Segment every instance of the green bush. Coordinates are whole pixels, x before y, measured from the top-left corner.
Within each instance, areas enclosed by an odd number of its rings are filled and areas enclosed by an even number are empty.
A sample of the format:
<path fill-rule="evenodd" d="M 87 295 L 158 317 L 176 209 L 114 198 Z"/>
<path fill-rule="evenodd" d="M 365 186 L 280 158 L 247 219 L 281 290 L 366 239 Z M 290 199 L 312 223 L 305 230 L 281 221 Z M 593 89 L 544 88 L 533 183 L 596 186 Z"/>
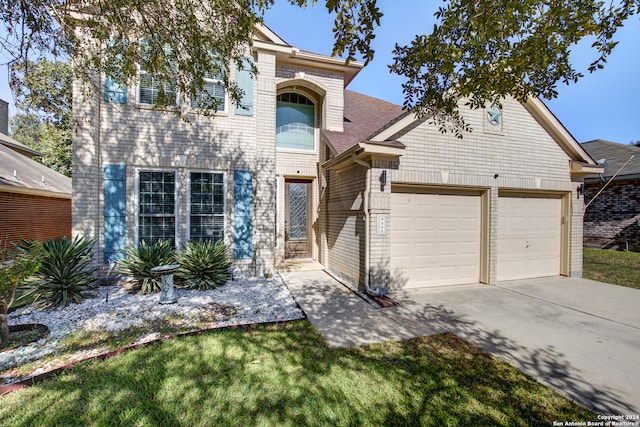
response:
<path fill-rule="evenodd" d="M 39 258 L 39 266 L 34 280 L 27 282 L 25 296 L 41 303 L 45 306 L 66 306 L 70 303 L 80 303 L 86 298 L 93 295 L 93 283 L 95 279 L 96 268 L 89 265 L 93 262 L 93 255 L 92 250 L 95 240 L 77 236 L 73 240 L 63 237 L 44 242 L 41 246 L 35 244 L 26 250 L 33 252 L 37 251 Z"/>
<path fill-rule="evenodd" d="M 0 250 L 0 334 L 3 342 L 6 343 L 9 339 L 9 328 L 7 315 L 10 307 L 13 305 L 16 299 L 16 290 L 21 286 L 25 279 L 34 274 L 39 265 L 39 257 L 31 255 L 17 246 L 19 252 L 13 252 L 6 250 L 6 240 L 5 238 Z M 23 242 L 26 247 L 30 247 L 31 243 Z"/>
<path fill-rule="evenodd" d="M 152 268 L 162 265 L 170 264 L 175 262 L 175 250 L 169 241 L 164 240 L 160 240 L 150 246 L 143 240 L 138 247 L 132 247 L 125 249 L 125 258 L 117 262 L 121 272 L 132 277 L 134 280 L 128 290 L 133 293 L 146 293 L 157 292 L 161 290 L 161 278 L 160 274 L 150 272 Z"/>
<path fill-rule="evenodd" d="M 184 286 L 191 289 L 204 290 L 212 289 L 224 284 L 228 278 L 228 271 L 232 263 L 227 250 L 226 246 L 222 240 L 218 240 L 217 242 L 213 243 L 209 241 L 200 242 L 194 241 L 189 242 L 188 246 L 177 255 L 177 263 L 181 265 L 179 273 L 185 281 Z"/>

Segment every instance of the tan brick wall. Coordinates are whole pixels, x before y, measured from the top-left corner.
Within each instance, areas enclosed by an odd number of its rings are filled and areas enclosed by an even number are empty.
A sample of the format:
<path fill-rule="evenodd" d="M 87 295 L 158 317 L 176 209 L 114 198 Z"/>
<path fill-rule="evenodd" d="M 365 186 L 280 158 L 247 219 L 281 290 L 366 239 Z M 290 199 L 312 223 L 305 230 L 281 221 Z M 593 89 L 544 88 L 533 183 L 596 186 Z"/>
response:
<path fill-rule="evenodd" d="M 171 111 L 162 112 L 136 102 L 136 86 L 131 84 L 127 92 L 128 103 L 123 105 L 103 102 L 100 95 L 89 89 L 87 98 L 78 82 L 74 86 L 74 120 L 77 124 L 74 135 L 73 228 L 74 232 L 98 237 L 96 258 L 102 260 L 103 228 L 103 184 L 102 169 L 105 164 L 125 164 L 127 177 L 127 226 L 126 245 L 137 244 L 137 173 L 143 169 L 171 170 L 177 172 L 177 244 L 185 244 L 187 237 L 187 179 L 189 171 L 201 170 L 225 173 L 227 198 L 225 239 L 233 250 L 233 170 L 240 169 L 253 171 L 254 177 L 253 260 L 236 262 L 238 269 L 261 275 L 271 271 L 284 256 L 284 178 L 304 177 L 313 181 L 314 258 L 320 256 L 320 235 L 318 231 L 318 208 L 322 187 L 317 177 L 321 126 L 341 131 L 343 119 L 343 77 L 341 73 L 322 71 L 277 63 L 274 52 L 260 50 L 254 55 L 259 72 L 254 83 L 254 112 L 252 116 L 234 115 L 235 106 L 227 99 L 227 110 L 210 117 L 188 112 L 183 120 Z M 275 150 L 275 109 L 277 92 L 291 89 L 311 97 L 317 104 L 316 149 L 308 153 L 289 150 Z"/>
<path fill-rule="evenodd" d="M 570 158 L 547 132 L 529 113 L 523 106 L 514 100 L 508 100 L 503 103 L 503 124 L 501 129 L 487 129 L 484 110 L 464 111 L 465 120 L 474 128 L 472 133 L 465 133 L 461 140 L 450 133 L 442 134 L 436 126 L 427 122 L 414 126 L 393 137 L 406 145 L 405 153 L 395 165 L 389 165 L 389 171 L 392 182 L 440 186 L 440 185 L 486 189 L 490 190 L 489 257 L 489 273 L 490 283 L 495 280 L 497 261 L 498 194 L 499 190 L 521 190 L 525 192 L 551 192 L 561 194 L 571 193 L 569 270 L 571 275 L 580 277 L 582 258 L 582 201 L 577 200 L 576 189 L 580 182 L 573 182 L 570 174 L 569 163 Z"/>
<path fill-rule="evenodd" d="M 327 254 L 327 266 L 330 271 L 353 284 L 361 286 L 364 282 L 364 259 L 365 237 L 364 195 L 366 168 L 359 166 L 355 166 L 342 172 L 328 171 L 327 186 L 325 193 L 329 215 L 326 226 Z"/>

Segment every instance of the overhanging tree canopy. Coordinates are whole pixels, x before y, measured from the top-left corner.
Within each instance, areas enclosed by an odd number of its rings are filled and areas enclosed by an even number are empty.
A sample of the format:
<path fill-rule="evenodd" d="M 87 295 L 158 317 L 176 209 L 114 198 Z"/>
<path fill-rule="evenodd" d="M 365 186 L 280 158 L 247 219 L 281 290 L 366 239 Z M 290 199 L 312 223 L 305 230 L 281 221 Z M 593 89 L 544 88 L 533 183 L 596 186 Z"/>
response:
<path fill-rule="evenodd" d="M 407 78 L 403 88 L 405 99 L 404 106 L 421 116 L 432 115 L 443 129 L 450 127 L 458 131 L 466 127 L 458 111 L 459 99 L 465 98 L 470 106 L 476 108 L 496 102 L 509 94 L 522 101 L 530 96 L 555 97 L 557 84 L 574 82 L 583 75 L 569 63 L 570 47 L 585 37 L 595 36 L 593 47 L 595 55 L 589 71 L 601 68 L 616 44 L 613 38 L 617 29 L 640 9 L 640 0 L 619 0 L 608 3 L 597 0 L 580 0 L 569 2 L 550 0 L 453 0 L 445 2 L 436 15 L 439 21 L 430 32 L 418 36 L 407 46 L 396 46 L 391 71 Z M 131 82 L 137 75 L 139 66 L 164 81 L 173 81 L 181 93 L 192 97 L 203 88 L 205 75 L 214 71 L 220 77 L 234 100 L 240 99 L 240 92 L 228 78 L 228 67 L 235 63 L 241 67 L 251 41 L 254 27 L 276 0 L 84 0 L 8 0 L 0 15 L 6 34 L 0 44 L 8 63 L 25 62 L 35 55 L 63 55 L 73 59 L 75 72 L 88 78 L 92 70 L 101 70 L 120 83 Z M 349 60 L 361 59 L 368 63 L 374 56 L 371 44 L 382 15 L 376 0 L 323 0 L 327 10 L 335 17 L 333 54 Z M 316 1 L 288 0 L 290 4 L 305 7 Z"/>

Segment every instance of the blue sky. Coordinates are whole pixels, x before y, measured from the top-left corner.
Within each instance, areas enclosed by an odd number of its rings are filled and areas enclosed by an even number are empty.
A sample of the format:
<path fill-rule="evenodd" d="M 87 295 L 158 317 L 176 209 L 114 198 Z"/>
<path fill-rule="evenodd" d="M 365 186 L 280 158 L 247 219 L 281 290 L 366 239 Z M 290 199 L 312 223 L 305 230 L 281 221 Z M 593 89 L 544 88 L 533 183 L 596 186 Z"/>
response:
<path fill-rule="evenodd" d="M 628 20 L 615 38 L 620 41 L 604 69 L 592 74 L 588 74 L 587 67 L 597 56 L 595 51 L 589 49 L 591 43 L 587 41 L 573 48 L 572 61 L 583 70 L 585 77 L 576 84 L 558 86 L 559 97 L 555 100 L 543 100 L 579 142 L 595 139 L 603 139 L 623 143 L 640 140 L 640 48 L 640 19 L 636 16 Z M 418 34 L 423 34 L 431 29 L 435 21 L 433 14 L 443 3 L 439 0 L 378 0 L 379 7 L 384 14 L 374 42 L 375 58 L 350 84 L 349 89 L 402 105 L 402 78 L 389 73 L 387 65 L 392 62 L 391 52 L 396 44 L 407 44 Z M 304 10 L 290 6 L 285 2 L 281 1 L 265 15 L 265 23 L 284 40 L 301 49 L 330 55 L 333 43 L 332 26 L 333 20 L 322 5 Z"/>
<path fill-rule="evenodd" d="M 596 56 L 595 52 L 589 49 L 590 42 L 581 43 L 573 50 L 572 61 L 582 69 L 585 77 L 576 84 L 558 87 L 559 95 L 557 99 L 544 101 L 578 141 L 582 142 L 598 138 L 623 143 L 640 140 L 640 109 L 637 102 L 640 97 L 640 51 L 637 46 L 640 41 L 640 19 L 636 16 L 626 22 L 624 27 L 620 29 L 617 38 L 620 42 L 604 69 L 590 75 L 585 69 Z M 391 52 L 396 43 L 403 44 L 409 43 L 415 35 L 430 30 L 435 22 L 433 14 L 442 3 L 438 0 L 377 0 L 384 15 L 373 44 L 376 51 L 375 59 L 352 81 L 349 89 L 399 104 L 403 101 L 401 86 L 404 79 L 389 73 L 387 65 L 391 63 Z M 301 49 L 329 55 L 333 44 L 333 19 L 322 5 L 305 9 L 291 6 L 284 0 L 280 0 L 265 16 L 265 23 L 287 42 Z M 12 103 L 11 93 L 8 88 L 6 67 L 0 70 L 0 97 Z"/>

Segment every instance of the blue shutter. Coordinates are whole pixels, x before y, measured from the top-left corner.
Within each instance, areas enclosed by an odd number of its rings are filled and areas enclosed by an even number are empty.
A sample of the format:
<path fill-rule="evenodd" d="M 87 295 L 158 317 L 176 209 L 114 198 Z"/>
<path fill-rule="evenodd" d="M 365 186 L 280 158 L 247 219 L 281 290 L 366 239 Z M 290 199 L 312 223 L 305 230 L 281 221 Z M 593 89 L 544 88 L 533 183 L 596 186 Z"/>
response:
<path fill-rule="evenodd" d="M 252 65 L 252 60 L 249 58 L 243 58 L 242 61 L 243 69 L 236 68 L 236 82 L 239 88 L 243 91 L 243 95 L 238 105 L 237 104 L 235 113 L 238 115 L 245 115 L 249 116 L 253 115 L 253 77 L 251 73 Z"/>
<path fill-rule="evenodd" d="M 105 77 L 104 90 L 104 100 L 108 102 L 123 104 L 126 104 L 127 100 L 127 87 L 119 84 L 114 81 L 110 76 Z"/>
<path fill-rule="evenodd" d="M 122 164 L 105 164 L 103 168 L 104 176 L 103 190 L 104 196 L 104 245 L 103 249 L 104 255 L 104 262 L 109 263 L 114 262 L 123 257 L 123 250 L 126 244 L 126 166 Z"/>
<path fill-rule="evenodd" d="M 234 173 L 234 258 L 239 259 L 252 259 L 252 171 L 235 170 Z"/>

